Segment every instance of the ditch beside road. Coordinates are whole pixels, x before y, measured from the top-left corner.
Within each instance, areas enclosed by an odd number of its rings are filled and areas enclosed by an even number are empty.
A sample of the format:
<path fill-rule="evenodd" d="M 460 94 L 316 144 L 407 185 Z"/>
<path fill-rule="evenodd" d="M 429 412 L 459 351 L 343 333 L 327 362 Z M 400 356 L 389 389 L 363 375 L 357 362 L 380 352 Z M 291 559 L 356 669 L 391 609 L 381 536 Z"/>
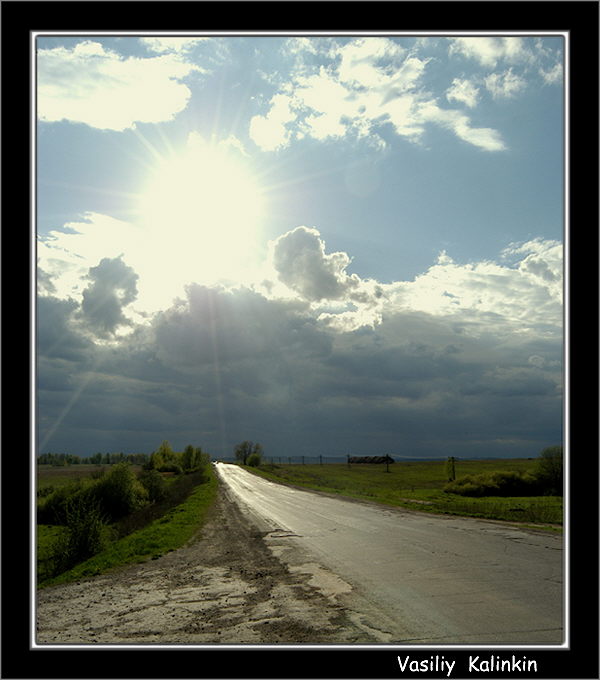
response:
<path fill-rule="evenodd" d="M 103 644 L 112 645 L 162 645 L 335 644 L 376 643 L 377 639 L 353 623 L 337 600 L 335 587 L 323 590 L 310 583 L 314 573 L 291 572 L 270 550 L 262 533 L 221 490 L 216 504 L 200 535 L 186 546 L 154 560 L 76 582 L 42 589 L 37 594 L 37 645 Z"/>

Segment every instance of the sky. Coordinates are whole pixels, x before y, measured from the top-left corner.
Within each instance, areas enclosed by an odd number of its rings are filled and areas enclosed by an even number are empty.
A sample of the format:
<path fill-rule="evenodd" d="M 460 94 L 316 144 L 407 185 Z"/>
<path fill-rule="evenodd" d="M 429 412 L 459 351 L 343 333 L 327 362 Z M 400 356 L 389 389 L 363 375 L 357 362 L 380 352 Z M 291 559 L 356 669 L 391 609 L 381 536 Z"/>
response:
<path fill-rule="evenodd" d="M 536 457 L 544 447 L 563 443 L 564 43 L 563 35 L 409 35 L 395 34 L 333 35 L 36 35 L 35 127 L 37 448 L 39 453 L 151 452 L 167 439 L 176 451 L 191 443 L 217 458 L 230 455 L 241 440 L 260 442 L 267 456 L 391 455 L 398 457 Z"/>

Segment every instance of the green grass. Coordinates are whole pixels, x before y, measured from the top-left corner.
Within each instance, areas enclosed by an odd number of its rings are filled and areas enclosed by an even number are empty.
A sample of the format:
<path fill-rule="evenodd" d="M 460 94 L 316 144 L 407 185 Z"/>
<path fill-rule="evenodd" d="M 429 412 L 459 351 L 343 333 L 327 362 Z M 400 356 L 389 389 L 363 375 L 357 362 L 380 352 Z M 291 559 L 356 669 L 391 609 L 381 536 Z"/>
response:
<path fill-rule="evenodd" d="M 162 516 L 141 529 L 112 543 L 106 550 L 54 578 L 40 582 L 38 586 L 43 587 L 64 583 L 99 574 L 123 565 L 144 561 L 158 557 L 183 546 L 200 530 L 209 509 L 215 501 L 218 483 L 212 466 L 208 465 L 207 481 L 197 486 L 184 502 L 169 510 Z M 46 529 L 38 527 L 38 558 L 43 555 L 51 539 Z"/>
<path fill-rule="evenodd" d="M 444 492 L 443 487 L 448 482 L 445 461 L 426 462 L 397 462 L 389 466 L 388 473 L 385 465 L 345 464 L 307 465 L 263 465 L 259 468 L 247 468 L 253 472 L 274 481 L 364 500 L 426 512 L 460 515 L 502 520 L 538 525 L 562 525 L 563 501 L 560 497 L 493 497 L 469 498 Z M 457 460 L 456 465 L 456 477 L 495 471 L 509 471 L 532 472 L 536 464 L 534 459 L 508 459 L 504 460 Z"/>

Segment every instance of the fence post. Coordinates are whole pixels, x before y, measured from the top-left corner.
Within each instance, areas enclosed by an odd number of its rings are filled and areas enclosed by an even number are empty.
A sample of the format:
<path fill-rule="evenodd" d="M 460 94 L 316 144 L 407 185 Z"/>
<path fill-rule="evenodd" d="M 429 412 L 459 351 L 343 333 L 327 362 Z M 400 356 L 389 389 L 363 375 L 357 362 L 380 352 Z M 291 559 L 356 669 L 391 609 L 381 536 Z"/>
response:
<path fill-rule="evenodd" d="M 347 455 L 347 463 L 349 470 L 350 468 L 350 457 L 348 453 Z"/>

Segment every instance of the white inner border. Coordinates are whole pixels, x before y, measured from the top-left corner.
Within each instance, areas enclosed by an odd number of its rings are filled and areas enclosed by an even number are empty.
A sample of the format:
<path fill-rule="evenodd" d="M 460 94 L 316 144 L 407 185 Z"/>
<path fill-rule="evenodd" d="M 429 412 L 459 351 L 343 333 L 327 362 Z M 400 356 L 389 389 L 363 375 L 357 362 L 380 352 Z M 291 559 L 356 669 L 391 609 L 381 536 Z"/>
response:
<path fill-rule="evenodd" d="M 199 650 L 204 649 L 342 649 L 353 650 L 358 649 L 411 650 L 418 652 L 422 650 L 509 649 L 570 649 L 570 574 L 568 557 L 570 541 L 570 513 L 569 482 L 570 478 L 569 379 L 569 303 L 568 292 L 569 270 L 569 194 L 570 178 L 569 155 L 569 114 L 570 32 L 552 31 L 545 32 L 517 31 L 445 31 L 441 32 L 395 31 L 344 31 L 218 32 L 156 31 L 142 32 L 120 31 L 101 32 L 47 31 L 30 31 L 31 72 L 30 77 L 31 169 L 30 182 L 31 232 L 30 246 L 31 334 L 30 363 L 31 367 L 30 404 L 30 492 L 31 496 L 30 559 L 31 596 L 30 601 L 30 649 L 136 649 L 140 650 L 167 649 Z M 37 96 L 36 41 L 38 37 L 105 37 L 109 36 L 128 37 L 275 37 L 298 36 L 346 37 L 373 36 L 401 37 L 405 36 L 432 37 L 460 36 L 477 37 L 489 36 L 560 37 L 564 38 L 563 83 L 563 349 L 563 444 L 566 456 L 564 485 L 565 495 L 563 534 L 563 610 L 564 642 L 560 645 L 420 645 L 395 644 L 365 645 L 359 644 L 337 645 L 286 644 L 222 644 L 142 645 L 120 644 L 57 644 L 39 645 L 36 641 L 36 603 L 37 599 L 36 578 L 36 488 L 37 424 L 36 393 L 37 377 L 36 328 L 37 273 L 37 214 L 36 191 L 37 167 Z"/>

